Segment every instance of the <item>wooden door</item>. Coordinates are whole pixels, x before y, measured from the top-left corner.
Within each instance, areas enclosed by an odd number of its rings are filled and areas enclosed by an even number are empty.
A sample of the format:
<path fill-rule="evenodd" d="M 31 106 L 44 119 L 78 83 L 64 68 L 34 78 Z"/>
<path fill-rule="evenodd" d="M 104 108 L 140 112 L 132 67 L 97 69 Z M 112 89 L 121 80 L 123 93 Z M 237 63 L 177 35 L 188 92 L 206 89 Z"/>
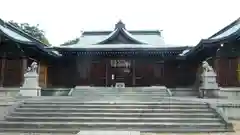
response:
<path fill-rule="evenodd" d="M 154 84 L 152 85 L 162 86 L 160 85 L 165 85 L 164 70 L 164 63 L 162 62 L 156 62 L 154 65 L 153 70 L 154 80 Z"/>
<path fill-rule="evenodd" d="M 24 77 L 23 79 L 23 68 L 22 63 L 23 65 L 23 60 L 21 59 L 16 59 L 14 60 L 6 60 L 4 71 L 4 75 L 3 86 L 6 87 L 18 87 L 22 85 Z"/>
<path fill-rule="evenodd" d="M 154 82 L 155 81 L 154 78 L 154 71 L 153 73 L 154 69 L 153 70 L 154 66 L 152 63 L 152 62 L 145 60 L 136 60 L 135 63 L 135 86 L 141 87 L 144 86 L 151 86 Z"/>
<path fill-rule="evenodd" d="M 131 60 L 110 60 L 110 64 L 108 74 L 110 85 L 111 86 L 115 86 L 116 83 L 124 83 L 125 85 L 125 87 L 131 87 L 133 85 L 132 72 L 132 67 L 131 63 L 132 64 Z"/>
<path fill-rule="evenodd" d="M 92 61 L 91 65 L 90 76 L 90 82 L 91 84 L 89 85 L 94 86 L 106 86 L 106 81 L 107 77 L 106 76 L 106 65 L 104 60 L 100 61 L 102 60 L 98 61 Z"/>

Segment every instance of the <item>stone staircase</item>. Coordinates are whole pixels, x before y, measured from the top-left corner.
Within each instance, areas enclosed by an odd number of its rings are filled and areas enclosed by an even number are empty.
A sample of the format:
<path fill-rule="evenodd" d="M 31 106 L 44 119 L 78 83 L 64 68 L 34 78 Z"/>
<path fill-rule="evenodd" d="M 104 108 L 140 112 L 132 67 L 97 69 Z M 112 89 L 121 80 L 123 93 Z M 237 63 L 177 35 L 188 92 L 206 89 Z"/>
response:
<path fill-rule="evenodd" d="M 107 101 L 105 100 L 112 101 L 120 100 L 123 101 L 156 101 L 161 100 L 162 97 L 167 97 L 171 96 L 171 92 L 165 87 L 155 86 L 157 87 L 129 87 L 125 88 L 103 87 L 77 87 L 71 92 L 71 96 L 78 97 L 84 101 L 90 101 L 94 100 L 94 101 L 98 100 L 102 101 L 100 100 Z"/>
<path fill-rule="evenodd" d="M 217 132 L 223 132 L 232 131 L 232 125 L 228 123 L 212 108 L 208 104 L 196 102 L 191 102 L 172 100 L 169 98 L 159 98 L 157 102 L 150 102 L 150 98 L 148 102 L 128 101 L 124 100 L 116 102 L 102 101 L 83 102 L 79 97 L 41 97 L 33 99 L 27 99 L 16 107 L 10 114 L 6 116 L 4 121 L 0 121 L 0 132 L 5 132 L 44 133 L 50 133 L 75 134 L 82 130 L 122 130 L 148 132 L 168 133 Z M 135 99 L 141 99 L 140 97 Z"/>

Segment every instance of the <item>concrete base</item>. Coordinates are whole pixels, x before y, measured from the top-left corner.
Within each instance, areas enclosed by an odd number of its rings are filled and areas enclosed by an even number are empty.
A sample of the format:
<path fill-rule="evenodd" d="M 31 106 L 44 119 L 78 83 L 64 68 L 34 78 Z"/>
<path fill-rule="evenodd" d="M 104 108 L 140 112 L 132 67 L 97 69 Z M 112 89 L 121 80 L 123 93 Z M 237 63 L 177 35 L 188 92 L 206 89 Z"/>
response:
<path fill-rule="evenodd" d="M 106 89 L 104 90 L 109 89 L 119 89 L 129 91 L 144 90 L 166 90 L 166 91 L 168 90 L 166 86 L 158 86 L 142 87 L 126 87 L 122 88 L 110 87 L 99 87 L 83 86 L 77 86 L 73 89 L 78 90 L 89 90 L 87 89 L 92 90 L 101 90 Z"/>
<path fill-rule="evenodd" d="M 184 96 L 182 97 L 187 96 L 198 96 L 199 92 L 198 91 L 193 89 L 194 88 L 188 87 L 183 87 L 179 88 L 168 88 L 171 90 L 172 94 L 172 96 Z"/>
<path fill-rule="evenodd" d="M 76 135 L 140 135 L 140 132 L 138 131 L 81 131 Z"/>
<path fill-rule="evenodd" d="M 20 89 L 20 93 L 18 93 L 22 96 L 32 96 L 30 97 L 37 96 L 41 96 L 41 88 L 40 87 L 36 88 L 27 88 L 21 87 Z"/>
<path fill-rule="evenodd" d="M 220 89 L 200 89 L 200 91 L 204 92 L 203 95 L 204 93 L 203 97 L 212 98 L 218 98 L 219 96 Z"/>
<path fill-rule="evenodd" d="M 19 92 L 20 92 L 20 88 L 18 87 L 6 87 L 8 88 L 4 87 L 0 87 L 0 96 L 7 97 L 14 97 L 18 96 Z"/>
<path fill-rule="evenodd" d="M 240 87 L 220 87 L 220 91 L 219 96 L 223 98 L 234 99 L 240 99 Z"/>

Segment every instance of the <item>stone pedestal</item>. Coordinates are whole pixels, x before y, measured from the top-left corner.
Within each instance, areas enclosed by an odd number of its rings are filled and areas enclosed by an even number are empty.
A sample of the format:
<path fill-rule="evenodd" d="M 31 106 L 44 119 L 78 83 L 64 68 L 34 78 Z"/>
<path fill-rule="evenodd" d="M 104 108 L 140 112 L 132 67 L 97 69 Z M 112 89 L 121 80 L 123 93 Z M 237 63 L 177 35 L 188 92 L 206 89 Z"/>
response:
<path fill-rule="evenodd" d="M 24 81 L 23 85 L 20 89 L 20 95 L 23 96 L 40 96 L 41 94 L 41 88 L 39 86 L 39 80 L 38 82 L 39 74 L 38 76 L 37 72 L 28 72 L 26 73 L 25 73 L 24 77 Z"/>
<path fill-rule="evenodd" d="M 200 89 L 203 93 L 202 92 L 203 96 L 210 97 L 217 97 L 220 95 L 218 94 L 220 89 L 218 86 L 216 79 L 216 75 L 214 71 L 212 70 L 208 70 L 210 71 L 204 71 L 201 76 L 202 80 L 202 82 L 200 88 Z"/>

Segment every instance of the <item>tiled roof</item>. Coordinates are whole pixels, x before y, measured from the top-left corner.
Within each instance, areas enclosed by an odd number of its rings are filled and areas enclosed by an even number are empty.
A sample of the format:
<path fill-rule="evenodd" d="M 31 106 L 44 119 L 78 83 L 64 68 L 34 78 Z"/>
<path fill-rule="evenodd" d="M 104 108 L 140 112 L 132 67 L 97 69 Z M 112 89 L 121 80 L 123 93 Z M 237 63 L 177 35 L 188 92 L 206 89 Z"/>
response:
<path fill-rule="evenodd" d="M 112 31 L 87 31 L 83 32 L 82 36 L 79 38 L 79 42 L 76 44 L 65 46 L 67 47 L 76 48 L 80 48 L 84 47 L 84 48 L 88 47 L 92 48 L 93 47 L 100 47 L 105 44 L 103 41 L 108 39 L 114 35 L 118 31 L 120 31 L 128 38 L 132 41 L 136 41 L 136 44 L 146 44 L 146 47 L 150 46 L 167 47 L 162 36 L 161 37 L 161 32 L 157 30 L 152 30 L 146 31 L 148 30 L 130 31 L 125 29 L 125 25 L 118 25 L 120 26 L 124 26 L 124 28 L 116 28 Z M 112 44 L 112 47 L 115 46 L 119 46 L 123 47 L 125 45 L 116 44 Z M 95 46 L 95 44 L 99 44 L 99 46 Z M 115 48 L 117 48 L 117 47 L 113 47 Z M 103 43 L 102 45 L 100 44 Z M 125 43 L 128 44 L 130 43 Z"/>
<path fill-rule="evenodd" d="M 42 43 L 42 42 L 38 40 L 33 37 L 32 37 L 26 33 L 12 25 L 0 19 L 0 33 L 2 34 L 11 40 L 13 40 L 15 42 L 21 43 L 23 45 L 28 45 L 33 46 L 39 50 L 41 50 L 41 52 L 45 52 L 47 54 L 55 56 L 59 56 L 57 54 L 51 51 L 47 50 L 49 49 L 44 48 L 48 46 Z"/>

